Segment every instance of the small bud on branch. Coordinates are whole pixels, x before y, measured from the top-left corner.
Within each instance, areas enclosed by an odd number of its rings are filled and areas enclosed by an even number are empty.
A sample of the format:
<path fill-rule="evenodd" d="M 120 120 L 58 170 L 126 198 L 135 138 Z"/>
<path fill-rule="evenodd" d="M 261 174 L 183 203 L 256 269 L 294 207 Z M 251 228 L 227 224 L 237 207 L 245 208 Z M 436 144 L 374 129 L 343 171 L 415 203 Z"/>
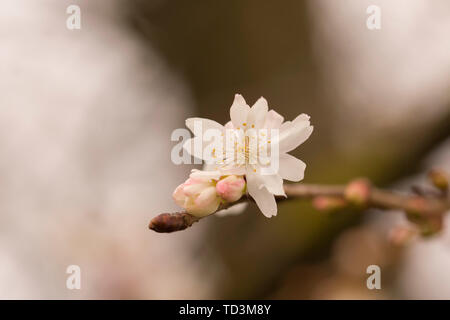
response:
<path fill-rule="evenodd" d="M 180 231 L 185 229 L 189 227 L 195 222 L 200 219 L 189 214 L 184 212 L 179 213 L 164 213 L 157 216 L 151 220 L 149 225 L 149 229 L 162 233 L 168 233 L 176 231 Z"/>
<path fill-rule="evenodd" d="M 356 179 L 349 183 L 345 189 L 344 196 L 346 200 L 355 205 L 359 207 L 364 207 L 367 205 L 370 198 L 371 188 L 371 183 L 366 179 L 362 178 L 360 179 Z"/>
<path fill-rule="evenodd" d="M 325 185 L 303 184 L 301 183 L 284 185 L 285 192 L 289 199 L 312 199 L 312 203 L 315 208 L 319 210 L 334 210 L 345 207 L 348 203 L 356 205 L 361 208 L 374 208 L 390 210 L 403 210 L 411 221 L 418 225 L 423 235 L 433 234 L 441 230 L 442 226 L 442 218 L 445 213 L 450 210 L 450 201 L 449 197 L 436 196 L 429 195 L 405 194 L 380 189 L 373 187 L 368 179 L 360 178 L 352 181 L 346 185 Z M 194 216 L 185 212 L 178 213 L 164 213 L 153 218 L 150 223 L 149 228 L 157 232 L 171 232 L 183 230 L 189 227 L 195 222 L 203 218 Z M 221 204 L 213 214 L 218 211 L 241 202 L 252 200 L 250 197 L 243 197 L 237 201 L 232 203 Z M 439 182 L 439 186 L 443 186 L 442 174 L 430 173 L 430 175 L 436 175 L 434 179 Z M 283 201 L 285 197 L 276 197 L 277 201 Z"/>

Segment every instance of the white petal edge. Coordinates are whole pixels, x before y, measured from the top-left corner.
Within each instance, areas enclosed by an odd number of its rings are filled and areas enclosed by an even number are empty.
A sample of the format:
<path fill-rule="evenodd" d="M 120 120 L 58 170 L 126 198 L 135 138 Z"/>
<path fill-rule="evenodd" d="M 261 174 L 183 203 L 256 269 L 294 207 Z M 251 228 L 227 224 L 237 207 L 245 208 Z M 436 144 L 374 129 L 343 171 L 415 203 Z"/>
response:
<path fill-rule="evenodd" d="M 266 116 L 268 113 L 268 104 L 265 98 L 261 97 L 255 103 L 250 110 L 248 114 L 248 118 L 247 119 L 248 125 L 253 125 L 257 128 L 263 128 L 265 123 Z"/>
<path fill-rule="evenodd" d="M 309 138 L 313 131 L 313 126 L 308 126 L 308 127 L 301 129 L 297 130 L 293 130 L 291 134 L 285 139 L 284 138 L 283 142 L 280 142 L 279 148 L 279 152 L 282 153 L 286 153 L 291 151 L 295 149 L 300 145 L 302 144 Z"/>
<path fill-rule="evenodd" d="M 247 121 L 248 114 L 251 108 L 247 105 L 245 100 L 242 95 L 238 94 L 236 94 L 232 105 L 230 109 L 230 118 L 235 129 L 236 128 L 242 128 L 244 123 L 248 122 Z"/>
<path fill-rule="evenodd" d="M 291 151 L 307 140 L 313 131 L 313 126 L 310 125 L 309 116 L 305 114 L 301 114 L 289 124 L 283 124 L 281 129 L 279 137 L 279 153 L 285 153 Z"/>
<path fill-rule="evenodd" d="M 215 163 L 204 163 L 202 169 L 202 171 L 216 171 L 218 167 L 219 166 Z"/>
<path fill-rule="evenodd" d="M 220 173 L 223 175 L 244 175 L 246 174 L 246 170 L 245 167 L 232 167 L 226 168 L 228 167 L 222 167 L 224 168 L 219 168 Z"/>
<path fill-rule="evenodd" d="M 220 171 L 202 171 L 197 169 L 193 169 L 191 172 L 190 177 L 193 178 L 198 178 L 214 180 L 219 180 L 221 176 L 222 175 Z"/>
<path fill-rule="evenodd" d="M 224 126 L 225 129 L 233 129 L 234 127 L 232 122 L 231 120 L 227 122 Z"/>
<path fill-rule="evenodd" d="M 277 174 L 273 174 L 275 175 L 261 175 L 261 179 L 269 192 L 275 195 L 286 196 L 283 186 L 283 179 Z"/>
<path fill-rule="evenodd" d="M 243 202 L 234 205 L 226 209 L 223 209 L 216 212 L 215 215 L 222 217 L 238 215 L 242 214 L 248 206 L 248 202 Z"/>
<path fill-rule="evenodd" d="M 287 130 L 289 127 L 290 129 L 290 127 L 292 123 L 291 121 L 287 121 L 283 123 L 282 124 L 279 129 L 280 130 L 280 134 Z"/>
<path fill-rule="evenodd" d="M 275 111 L 274 110 L 270 110 L 267 114 L 265 120 L 264 128 L 271 129 L 279 129 L 281 126 L 284 120 L 284 117 L 279 114 Z"/>
<path fill-rule="evenodd" d="M 305 163 L 299 159 L 289 154 L 280 154 L 280 159 L 279 174 L 283 179 L 296 182 L 303 180 L 306 167 Z"/>
<path fill-rule="evenodd" d="M 255 201 L 257 205 L 261 211 L 265 216 L 269 218 L 273 216 L 276 216 L 277 212 L 277 205 L 274 197 L 265 187 L 259 188 L 260 183 L 258 177 L 254 174 L 250 173 L 246 175 L 247 181 L 247 189 L 250 195 Z"/>
<path fill-rule="evenodd" d="M 282 140 L 281 139 L 289 134 L 289 130 L 290 130 L 296 126 L 301 126 L 303 123 L 305 127 L 311 124 L 310 123 L 309 121 L 310 117 L 309 115 L 303 113 L 298 116 L 292 121 L 287 121 L 283 123 L 280 127 L 280 141 Z"/>
<path fill-rule="evenodd" d="M 199 208 L 197 206 L 195 203 L 190 206 L 187 207 L 186 210 L 189 213 L 197 217 L 204 217 L 214 213 L 218 208 L 220 204 L 220 200 L 219 198 L 215 199 L 210 197 L 213 192 L 215 192 L 214 188 L 208 188 L 202 192 L 196 200 L 197 201 L 202 201 L 202 198 L 206 198 L 204 199 L 211 198 L 209 201 L 204 204 L 203 207 Z"/>

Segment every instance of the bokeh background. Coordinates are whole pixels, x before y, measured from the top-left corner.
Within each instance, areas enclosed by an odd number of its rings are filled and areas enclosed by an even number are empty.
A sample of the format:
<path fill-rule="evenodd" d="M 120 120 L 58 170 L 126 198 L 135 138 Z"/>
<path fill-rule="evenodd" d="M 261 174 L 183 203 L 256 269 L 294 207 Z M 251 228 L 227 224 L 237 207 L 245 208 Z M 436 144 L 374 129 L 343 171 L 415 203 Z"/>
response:
<path fill-rule="evenodd" d="M 184 119 L 191 116 L 207 117 L 225 123 L 235 93 L 242 93 L 250 104 L 263 95 L 273 108 L 290 120 L 302 112 L 310 114 L 316 131 L 294 154 L 308 163 L 305 182 L 324 183 L 344 183 L 357 176 L 367 176 L 379 186 L 407 190 L 411 185 L 425 183 L 424 172 L 434 166 L 450 169 L 450 2 L 446 0 L 295 0 L 273 1 L 241 0 L 214 1 L 122 0 L 3 0 L 0 5 L 0 299 L 181 299 L 224 298 L 333 299 L 450 298 L 450 230 L 429 239 L 417 239 L 407 246 L 398 247 L 387 240 L 390 228 L 406 222 L 400 212 L 354 212 L 346 210 L 333 214 L 315 212 L 307 201 L 292 201 L 280 204 L 278 217 L 267 219 L 252 206 L 241 215 L 208 218 L 185 231 L 173 234 L 157 234 L 147 229 L 148 221 L 159 213 L 178 210 L 170 196 L 175 187 L 185 180 L 192 166 L 175 166 L 170 159 L 172 130 L 184 127 Z M 366 268 L 373 263 L 382 267 L 382 290 L 368 290 Z M 81 266 L 81 290 L 66 289 L 66 267 L 73 264 Z M 66 29 L 67 7 L 73 3 L 81 7 L 81 30 Z M 378 5 L 381 9 L 381 30 L 367 30 L 367 6 Z"/>

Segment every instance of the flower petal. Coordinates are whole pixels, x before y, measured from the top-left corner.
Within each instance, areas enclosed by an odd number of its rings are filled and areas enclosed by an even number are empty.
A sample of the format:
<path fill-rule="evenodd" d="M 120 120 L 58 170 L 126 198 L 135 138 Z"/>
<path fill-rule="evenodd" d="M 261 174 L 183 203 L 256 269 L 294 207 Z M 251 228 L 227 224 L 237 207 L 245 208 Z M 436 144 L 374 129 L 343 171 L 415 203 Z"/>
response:
<path fill-rule="evenodd" d="M 291 128 L 289 127 L 293 124 L 292 123 L 291 121 L 287 121 L 283 123 L 282 124 L 280 127 L 280 133 L 283 132 L 289 128 Z"/>
<path fill-rule="evenodd" d="M 184 186 L 185 185 L 181 184 L 175 190 L 172 196 L 177 205 L 178 205 L 181 207 L 183 207 L 184 203 L 185 203 L 186 197 L 184 193 Z"/>
<path fill-rule="evenodd" d="M 250 172 L 246 175 L 247 181 L 247 189 L 250 195 L 255 201 L 257 205 L 261 211 L 265 216 L 269 218 L 277 214 L 277 206 L 274 195 L 269 192 L 264 186 L 260 189 L 261 182 L 259 178 L 256 174 Z"/>
<path fill-rule="evenodd" d="M 188 118 L 185 122 L 186 126 L 195 134 L 197 133 L 195 131 L 194 133 L 195 123 L 198 122 L 202 125 L 201 126 L 202 131 L 201 134 L 202 135 L 209 129 L 216 129 L 221 131 L 225 128 L 219 123 L 213 120 L 202 118 Z"/>
<path fill-rule="evenodd" d="M 270 110 L 267 114 L 265 120 L 264 128 L 271 129 L 279 129 L 282 124 L 284 120 L 284 117 L 279 114 L 275 111 L 274 110 Z"/>
<path fill-rule="evenodd" d="M 226 166 L 224 167 L 219 169 L 220 173 L 223 175 L 245 175 L 246 171 L 245 167 L 240 166 L 238 167 Z"/>
<path fill-rule="evenodd" d="M 246 185 L 246 181 L 244 180 L 243 176 L 230 175 L 218 181 L 215 187 L 217 193 L 221 198 L 227 202 L 234 202 L 238 200 L 243 196 Z"/>
<path fill-rule="evenodd" d="M 234 127 L 232 121 L 228 121 L 224 126 L 225 129 L 234 129 Z"/>
<path fill-rule="evenodd" d="M 195 205 L 187 209 L 188 212 L 198 217 L 205 216 L 215 212 L 218 208 L 220 204 L 220 198 L 217 197 L 215 187 L 210 187 L 204 189 L 195 200 Z"/>
<path fill-rule="evenodd" d="M 204 182 L 199 182 L 201 183 L 197 183 L 185 184 L 183 191 L 186 196 L 190 197 L 194 196 L 199 193 L 208 186 L 208 182 L 202 183 Z"/>
<path fill-rule="evenodd" d="M 289 154 L 281 154 L 280 157 L 279 175 L 284 179 L 297 182 L 303 180 L 304 176 L 304 172 L 306 168 L 306 164 L 304 162 Z"/>
<path fill-rule="evenodd" d="M 248 202 L 243 202 L 234 205 L 228 208 L 217 211 L 215 214 L 216 215 L 220 217 L 222 217 L 236 215 L 242 214 L 244 212 L 248 205 Z"/>
<path fill-rule="evenodd" d="M 261 175 L 261 178 L 264 183 L 264 185 L 271 194 L 277 195 L 286 196 L 283 186 L 283 179 L 277 174 L 273 174 L 275 175 Z"/>
<path fill-rule="evenodd" d="M 205 171 L 216 171 L 218 167 L 218 164 L 214 163 L 206 163 L 206 161 L 203 165 L 202 170 Z"/>
<path fill-rule="evenodd" d="M 230 109 L 230 117 L 234 128 L 242 128 L 243 124 L 247 122 L 247 119 L 250 108 L 246 103 L 245 100 L 242 95 L 238 94 L 236 94 L 234 100 L 234 101 Z"/>
<path fill-rule="evenodd" d="M 193 169 L 191 172 L 190 177 L 193 178 L 197 178 L 213 180 L 219 180 L 222 174 L 220 171 L 202 171 L 197 169 Z"/>
<path fill-rule="evenodd" d="M 255 103 L 249 111 L 247 121 L 249 125 L 253 125 L 257 128 L 263 128 L 268 110 L 268 106 L 267 102 L 265 98 L 261 97 Z"/>
<path fill-rule="evenodd" d="M 289 124 L 285 126 L 282 131 L 281 129 L 279 140 L 279 149 L 280 153 L 285 153 L 290 151 L 294 149 L 308 139 L 311 134 L 313 130 L 313 126 L 311 126 L 309 120 L 309 116 L 302 114 Z"/>

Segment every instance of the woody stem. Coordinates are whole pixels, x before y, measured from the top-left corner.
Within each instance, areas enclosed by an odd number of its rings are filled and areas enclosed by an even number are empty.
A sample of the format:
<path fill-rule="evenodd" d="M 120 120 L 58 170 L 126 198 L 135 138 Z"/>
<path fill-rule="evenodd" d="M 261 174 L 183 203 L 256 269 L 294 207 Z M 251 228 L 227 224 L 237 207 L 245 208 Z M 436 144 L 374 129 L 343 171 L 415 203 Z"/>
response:
<path fill-rule="evenodd" d="M 405 194 L 377 188 L 371 186 L 367 179 L 358 179 L 351 182 L 347 185 L 330 185 L 308 184 L 287 184 L 284 186 L 285 192 L 289 199 L 314 199 L 319 197 L 328 198 L 332 198 L 340 200 L 343 205 L 356 204 L 362 208 L 376 208 L 389 210 L 393 209 L 402 210 L 409 213 L 413 213 L 423 218 L 428 218 L 441 217 L 446 211 L 450 210 L 450 198 L 443 193 L 441 196 L 431 195 Z M 150 221 L 149 228 L 157 232 L 161 232 L 165 233 L 184 230 L 202 218 L 196 217 L 186 212 L 178 212 L 174 213 L 163 213 L 155 217 Z M 227 204 L 222 204 L 217 211 L 227 208 L 241 202 L 252 201 L 250 197 L 244 197 L 236 202 Z M 277 201 L 281 201 L 285 199 L 284 197 L 277 197 Z"/>

